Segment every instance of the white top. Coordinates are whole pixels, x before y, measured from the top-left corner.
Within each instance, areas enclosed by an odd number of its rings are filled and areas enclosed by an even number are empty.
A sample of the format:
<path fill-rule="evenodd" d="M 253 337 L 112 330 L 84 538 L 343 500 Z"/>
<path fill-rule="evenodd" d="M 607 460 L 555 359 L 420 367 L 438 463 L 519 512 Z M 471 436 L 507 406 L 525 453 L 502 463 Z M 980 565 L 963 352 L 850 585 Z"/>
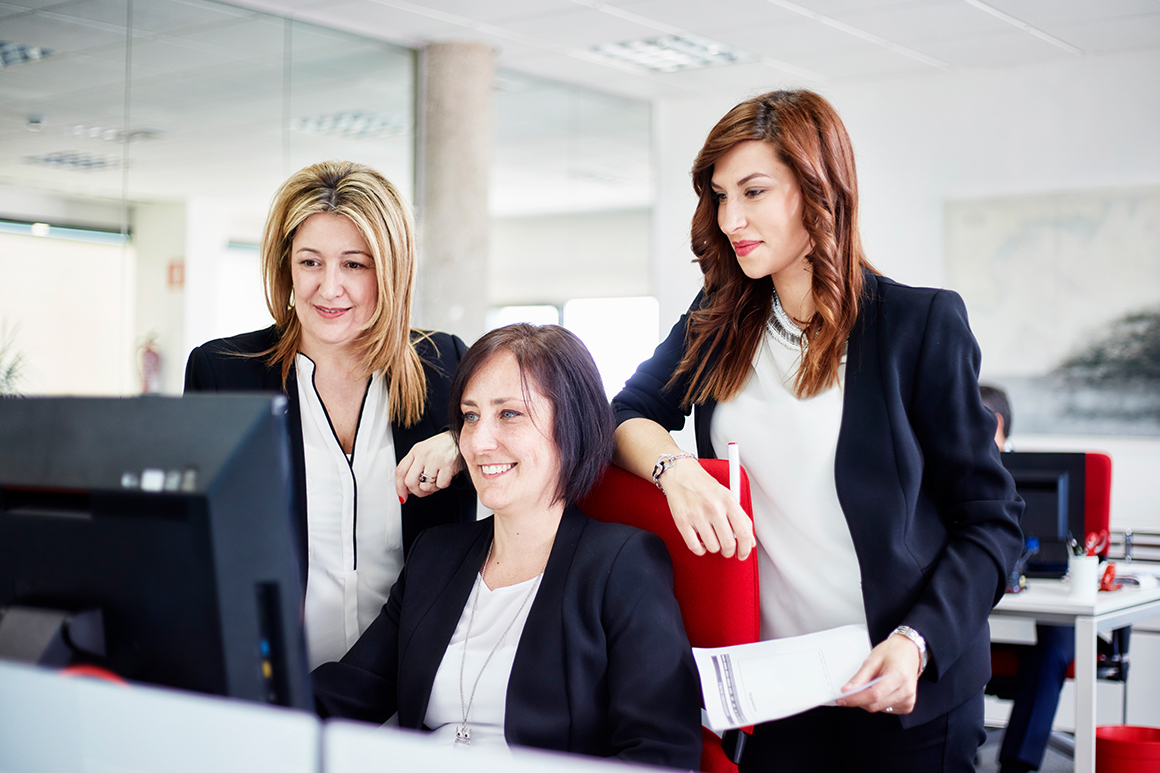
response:
<path fill-rule="evenodd" d="M 537 595 L 542 574 L 521 583 L 491 590 L 477 573 L 476 581 L 435 677 L 424 722 L 431 730 L 437 743 L 453 746 L 458 725 L 462 722 L 463 706 L 470 702 L 468 721 L 471 736 L 470 748 L 508 749 L 504 733 L 507 688 L 515 656 L 529 612 Z M 470 640 L 464 643 L 477 587 L 479 593 Z M 463 662 L 463 697 L 460 701 L 460 668 Z M 502 641 L 484 669 L 484 663 L 502 636 Z M 472 701 L 472 687 L 478 675 L 479 681 Z"/>
<path fill-rule="evenodd" d="M 401 510 L 394 484 L 396 463 L 386 384 L 378 371 L 369 380 L 350 458 L 344 453 L 313 382 L 314 362 L 300 352 L 296 359 L 305 457 L 308 524 L 308 569 L 305 605 L 305 625 L 311 668 L 341 658 L 378 615 L 403 566 Z"/>
<path fill-rule="evenodd" d="M 761 607 L 761 636 L 763 640 L 799 635 L 851 624 L 866 624 L 858 560 L 847 523 L 837 497 L 835 478 L 836 449 L 841 422 L 845 366 L 844 356 L 839 372 L 839 384 L 809 399 L 801 400 L 794 395 L 793 385 L 801 353 L 776 341 L 766 332 L 747 383 L 732 400 L 718 404 L 709 427 L 713 448 L 723 450 L 731 440 L 738 443 L 742 462 L 750 478 L 757 546 Z"/>

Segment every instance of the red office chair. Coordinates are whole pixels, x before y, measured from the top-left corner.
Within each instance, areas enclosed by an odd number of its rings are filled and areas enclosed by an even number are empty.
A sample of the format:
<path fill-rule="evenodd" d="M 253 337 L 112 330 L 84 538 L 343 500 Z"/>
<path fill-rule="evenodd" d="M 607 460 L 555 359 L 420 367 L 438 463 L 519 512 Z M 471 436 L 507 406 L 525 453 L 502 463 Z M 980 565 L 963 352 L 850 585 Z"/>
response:
<path fill-rule="evenodd" d="M 719 647 L 759 641 L 760 632 L 759 588 L 756 555 L 745 561 L 724 558 L 717 554 L 697 556 L 689 550 L 674 523 L 663 493 L 651 482 L 611 465 L 601 482 L 578 504 L 585 514 L 597 520 L 628 524 L 657 534 L 665 543 L 673 560 L 674 590 L 690 642 L 694 647 Z M 713 773 L 736 773 L 737 768 L 723 749 L 720 737 L 703 727 L 704 746 L 701 769 Z M 724 485 L 728 487 L 728 462 L 723 460 L 701 460 L 702 466 Z M 753 518 L 748 478 L 742 469 L 742 508 Z"/>
<path fill-rule="evenodd" d="M 1085 453 L 1085 533 L 1107 532 L 1110 523 L 1111 457 L 1103 453 Z M 1110 642 L 1099 641 L 1097 678 L 1124 683 L 1123 710 L 1126 722 L 1127 692 L 1126 685 L 1129 665 L 1128 650 L 1131 628 L 1126 626 L 1113 632 Z M 992 644 L 992 678 L 985 691 L 1008 700 L 1014 697 L 1020 660 L 1020 645 Z M 1074 678 L 1074 661 L 1068 671 L 1067 678 Z M 1105 544 L 1099 555 L 1106 558 L 1109 547 Z"/>

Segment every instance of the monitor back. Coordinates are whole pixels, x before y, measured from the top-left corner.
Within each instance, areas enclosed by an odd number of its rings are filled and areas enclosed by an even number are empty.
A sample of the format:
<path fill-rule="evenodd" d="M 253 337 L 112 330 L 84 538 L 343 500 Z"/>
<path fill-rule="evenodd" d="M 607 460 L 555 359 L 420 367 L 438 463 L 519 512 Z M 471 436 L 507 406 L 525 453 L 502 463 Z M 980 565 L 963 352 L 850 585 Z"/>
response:
<path fill-rule="evenodd" d="M 128 398 L 33 398 L 0 401 L 0 609 L 13 606 L 72 611 L 101 610 L 106 650 L 96 663 L 127 679 L 302 708 L 311 706 L 304 639 L 301 628 L 302 591 L 292 519 L 290 473 L 284 397 L 248 394 Z"/>
<path fill-rule="evenodd" d="M 1082 452 L 1009 452 L 1001 454 L 1002 462 L 1014 479 L 1017 491 L 1025 501 L 1025 510 L 1020 524 L 1026 538 L 1035 537 L 1039 543 L 1039 552 L 1027 563 L 1026 574 L 1032 577 L 1062 577 L 1067 571 L 1069 533 L 1082 544 L 1085 532 L 1086 454 Z"/>

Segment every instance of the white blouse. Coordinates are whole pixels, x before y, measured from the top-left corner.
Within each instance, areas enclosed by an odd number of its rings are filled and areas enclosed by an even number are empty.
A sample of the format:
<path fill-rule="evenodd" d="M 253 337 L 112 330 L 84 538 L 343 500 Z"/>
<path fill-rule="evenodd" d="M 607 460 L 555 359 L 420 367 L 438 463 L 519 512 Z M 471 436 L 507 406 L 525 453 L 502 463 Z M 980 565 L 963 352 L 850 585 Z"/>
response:
<path fill-rule="evenodd" d="M 305 627 L 311 667 L 340 659 L 378 615 L 403 565 L 401 510 L 394 483 L 396 462 L 386 383 L 379 371 L 370 377 L 350 457 L 344 453 L 314 384 L 314 362 L 300 352 L 296 358 L 298 393 L 301 408 L 307 490 L 308 569 L 305 608 Z"/>
<path fill-rule="evenodd" d="M 542 574 L 521 583 L 491 590 L 477 573 L 476 581 L 434 679 L 424 724 L 434 732 L 432 736 L 438 743 L 453 745 L 463 717 L 463 706 L 470 702 L 468 721 L 471 737 L 470 748 L 508 749 L 504 733 L 507 689 L 515 656 L 529 612 L 537 594 Z M 478 588 L 479 594 L 470 639 L 465 642 L 472 606 Z M 460 700 L 460 683 L 461 667 L 463 692 Z M 479 680 L 471 698 L 477 675 Z M 495 652 L 483 667 L 494 647 Z"/>
<path fill-rule="evenodd" d="M 866 624 L 858 557 L 836 492 L 835 471 L 836 449 L 842 419 L 845 359 L 840 367 L 838 384 L 809 399 L 799 400 L 792 390 L 801 355 L 765 333 L 747 384 L 735 398 L 717 405 L 710 428 L 712 446 L 722 453 L 730 441 L 738 442 L 741 460 L 750 478 L 759 565 L 762 640 L 789 637 L 850 624 Z"/>

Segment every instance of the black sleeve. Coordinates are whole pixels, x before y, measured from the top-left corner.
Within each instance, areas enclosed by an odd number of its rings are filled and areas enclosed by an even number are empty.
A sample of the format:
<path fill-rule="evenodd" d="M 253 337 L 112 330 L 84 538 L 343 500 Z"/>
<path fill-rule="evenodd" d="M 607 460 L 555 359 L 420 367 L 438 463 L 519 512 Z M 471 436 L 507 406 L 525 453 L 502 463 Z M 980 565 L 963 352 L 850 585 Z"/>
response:
<path fill-rule="evenodd" d="M 195 347 L 191 352 L 187 361 L 185 373 L 184 393 L 218 391 L 211 362 L 202 347 Z"/>
<path fill-rule="evenodd" d="M 924 454 L 923 488 L 936 503 L 949 539 L 920 598 L 902 622 L 923 633 L 931 652 L 930 677 L 934 679 L 953 664 L 983 629 L 990 611 L 1004 593 L 1007 576 L 1024 545 L 1019 524 L 1024 505 L 1002 463 L 993 439 L 994 424 L 979 398 L 978 376 L 981 360 L 980 350 L 969 328 L 965 305 L 957 294 L 945 290 L 933 295 L 925 328 L 910 419 Z"/>
<path fill-rule="evenodd" d="M 657 536 L 641 531 L 627 540 L 614 561 L 606 587 L 602 617 L 608 649 L 609 718 L 612 748 L 621 760 L 688 769 L 699 769 L 702 748 L 699 679 L 678 604 L 673 594 L 671 560 L 663 543 Z"/>

